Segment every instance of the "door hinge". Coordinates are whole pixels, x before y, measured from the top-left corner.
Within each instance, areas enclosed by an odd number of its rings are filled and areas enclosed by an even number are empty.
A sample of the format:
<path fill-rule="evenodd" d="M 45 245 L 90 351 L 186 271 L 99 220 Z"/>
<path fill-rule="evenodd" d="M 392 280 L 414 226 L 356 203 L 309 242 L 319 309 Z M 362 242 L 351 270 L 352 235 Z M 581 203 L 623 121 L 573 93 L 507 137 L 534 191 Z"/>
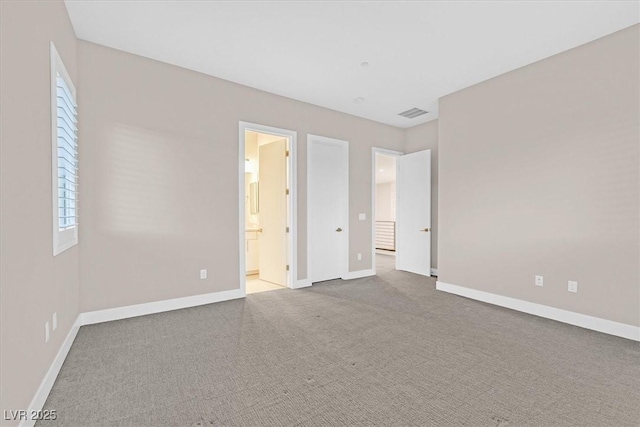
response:
<path fill-rule="evenodd" d="M 289 227 L 286 227 L 286 233 L 289 233 L 290 231 Z"/>
<path fill-rule="evenodd" d="M 286 195 L 289 195 L 289 189 L 286 189 L 285 192 Z"/>
<path fill-rule="evenodd" d="M 289 271 L 290 270 L 290 266 L 288 265 L 286 265 L 286 271 Z"/>
<path fill-rule="evenodd" d="M 285 157 L 289 157 L 290 153 L 289 150 L 286 150 L 285 153 Z"/>

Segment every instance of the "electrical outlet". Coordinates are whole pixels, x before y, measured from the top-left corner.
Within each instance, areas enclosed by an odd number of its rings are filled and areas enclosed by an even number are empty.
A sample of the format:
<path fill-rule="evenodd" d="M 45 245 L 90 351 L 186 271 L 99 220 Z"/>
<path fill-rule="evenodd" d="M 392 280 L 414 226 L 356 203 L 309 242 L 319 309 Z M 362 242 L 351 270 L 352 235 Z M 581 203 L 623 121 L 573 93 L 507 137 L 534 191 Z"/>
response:
<path fill-rule="evenodd" d="M 57 328 L 58 323 L 57 320 L 57 312 L 54 312 L 53 314 L 52 323 L 52 328 L 54 332 Z"/>
<path fill-rule="evenodd" d="M 49 321 L 45 322 L 45 343 L 49 342 L 50 336 Z"/>
<path fill-rule="evenodd" d="M 543 286 L 543 276 L 537 275 L 535 277 L 535 285 L 538 286 Z"/>
<path fill-rule="evenodd" d="M 362 254 L 360 253 L 357 254 L 357 258 L 360 262 L 362 259 Z"/>
<path fill-rule="evenodd" d="M 578 291 L 578 283 L 575 281 L 568 281 L 568 291 L 570 292 L 577 293 Z"/>
<path fill-rule="evenodd" d="M 206 279 L 207 277 L 207 270 L 205 269 L 201 269 L 200 272 L 200 279 Z"/>

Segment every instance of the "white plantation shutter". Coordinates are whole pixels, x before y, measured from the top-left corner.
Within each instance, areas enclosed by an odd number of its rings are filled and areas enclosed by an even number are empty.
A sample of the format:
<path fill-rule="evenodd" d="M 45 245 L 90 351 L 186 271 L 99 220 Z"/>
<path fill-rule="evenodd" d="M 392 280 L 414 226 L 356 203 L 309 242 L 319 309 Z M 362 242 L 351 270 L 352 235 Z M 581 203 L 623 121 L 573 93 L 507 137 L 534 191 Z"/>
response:
<path fill-rule="evenodd" d="M 58 167 L 58 225 L 61 230 L 76 226 L 78 213 L 77 204 L 77 190 L 78 182 L 77 178 L 78 164 L 77 129 L 77 105 L 64 79 L 58 74 L 56 78 L 57 84 L 57 145 Z"/>
<path fill-rule="evenodd" d="M 75 88 L 53 43 L 51 43 L 51 101 L 52 123 L 52 174 L 53 208 L 53 254 L 56 255 L 76 244 L 78 240 L 78 118 Z"/>

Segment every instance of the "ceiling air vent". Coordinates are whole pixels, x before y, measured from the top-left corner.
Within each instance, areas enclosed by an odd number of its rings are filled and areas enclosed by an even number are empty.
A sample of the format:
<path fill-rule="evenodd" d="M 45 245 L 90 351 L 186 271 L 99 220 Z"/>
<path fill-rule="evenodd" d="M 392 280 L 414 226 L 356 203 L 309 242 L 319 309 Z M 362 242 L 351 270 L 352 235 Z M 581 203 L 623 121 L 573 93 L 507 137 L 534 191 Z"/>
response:
<path fill-rule="evenodd" d="M 411 119 L 428 113 L 428 112 L 418 108 L 413 108 L 398 114 L 401 116 Z"/>

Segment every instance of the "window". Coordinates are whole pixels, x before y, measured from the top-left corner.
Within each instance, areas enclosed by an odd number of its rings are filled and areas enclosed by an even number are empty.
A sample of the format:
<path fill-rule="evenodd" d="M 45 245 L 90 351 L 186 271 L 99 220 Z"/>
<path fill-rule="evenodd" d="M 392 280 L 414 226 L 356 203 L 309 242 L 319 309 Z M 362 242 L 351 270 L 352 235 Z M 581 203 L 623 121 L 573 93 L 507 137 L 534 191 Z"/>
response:
<path fill-rule="evenodd" d="M 51 43 L 51 101 L 52 123 L 52 184 L 53 206 L 53 255 L 56 255 L 78 243 L 78 142 L 76 93 L 75 88 L 53 43 Z"/>

